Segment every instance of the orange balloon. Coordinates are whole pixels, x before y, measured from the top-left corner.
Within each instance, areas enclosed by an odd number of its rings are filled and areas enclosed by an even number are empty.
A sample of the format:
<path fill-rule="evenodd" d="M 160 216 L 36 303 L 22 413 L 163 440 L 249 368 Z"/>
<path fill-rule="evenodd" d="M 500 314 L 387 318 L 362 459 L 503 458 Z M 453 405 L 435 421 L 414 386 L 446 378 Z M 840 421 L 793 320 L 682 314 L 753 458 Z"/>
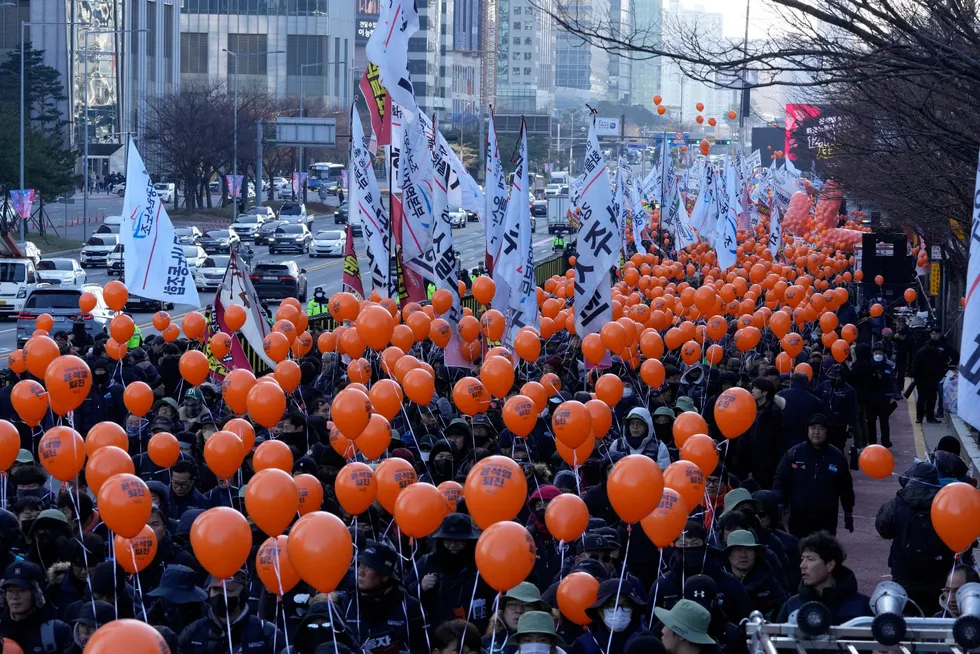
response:
<path fill-rule="evenodd" d="M 933 500 L 930 513 L 933 526 L 939 536 L 950 549 L 958 553 L 972 546 L 980 535 L 980 492 L 971 485 L 963 482 L 954 482 L 940 489 Z"/>
<path fill-rule="evenodd" d="M 146 483 L 134 474 L 124 473 L 112 476 L 103 483 L 98 493 L 97 505 L 100 517 L 109 529 L 124 538 L 134 538 L 139 535 L 149 519 L 152 508 L 152 499 Z"/>
<path fill-rule="evenodd" d="M 501 356 L 491 356 L 486 359 L 481 367 L 480 378 L 486 388 L 494 397 L 501 398 L 505 397 L 512 389 L 515 377 L 513 361 Z"/>
<path fill-rule="evenodd" d="M 152 389 L 144 382 L 137 381 L 129 384 L 126 388 L 123 395 L 124 403 L 129 412 L 137 416 L 142 417 L 146 415 L 150 410 L 154 402 L 154 397 Z"/>
<path fill-rule="evenodd" d="M 247 320 L 247 314 L 244 308 L 240 305 L 231 305 L 225 308 L 223 318 L 227 327 L 234 332 L 242 328 Z"/>
<path fill-rule="evenodd" d="M 90 292 L 83 292 L 79 298 L 79 308 L 84 313 L 90 313 L 96 306 L 98 302 L 96 296 Z"/>
<path fill-rule="evenodd" d="M 680 460 L 670 464 L 664 473 L 665 488 L 674 490 L 681 496 L 688 507 L 697 507 L 702 503 L 705 489 L 705 475 L 697 464 L 687 460 Z"/>
<path fill-rule="evenodd" d="M 356 441 L 358 450 L 369 460 L 379 459 L 387 450 L 391 442 L 391 427 L 387 419 L 379 414 L 372 414 L 367 425 Z"/>
<path fill-rule="evenodd" d="M 41 384 L 33 380 L 27 379 L 16 382 L 11 393 L 11 402 L 16 412 L 25 423 L 32 427 L 37 426 L 47 413 L 49 407 L 48 394 Z"/>
<path fill-rule="evenodd" d="M 248 482 L 245 495 L 245 505 L 249 518 L 265 533 L 270 536 L 279 536 L 293 520 L 299 508 L 299 494 L 293 479 L 289 473 L 276 468 L 267 468 L 258 471 Z M 267 445 L 277 441 L 266 441 L 259 449 Z"/>
<path fill-rule="evenodd" d="M 373 409 L 389 420 L 393 420 L 401 410 L 403 398 L 402 390 L 398 383 L 390 379 L 382 379 L 373 384 L 368 394 Z"/>
<path fill-rule="evenodd" d="M 38 443 L 37 450 L 39 460 L 42 466 L 50 475 L 63 482 L 72 481 L 82 469 L 85 462 L 86 454 L 85 445 L 79 433 L 69 427 L 59 426 L 47 430 Z"/>
<path fill-rule="evenodd" d="M 85 444 L 86 454 L 90 457 L 98 450 L 106 446 L 114 446 L 120 449 L 124 452 L 128 452 L 129 442 L 125 429 L 119 424 L 107 421 L 103 421 L 91 427 L 88 432 L 85 439 Z"/>
<path fill-rule="evenodd" d="M 508 520 L 489 525 L 480 536 L 476 547 L 475 560 L 480 575 L 491 587 L 500 592 L 505 592 L 524 581 L 532 571 L 536 560 L 536 551 L 534 540 L 524 527 Z"/>
<path fill-rule="evenodd" d="M 545 513 L 545 522 L 550 534 L 561 542 L 570 543 L 579 538 L 585 531 L 588 526 L 589 514 L 588 509 L 584 501 L 576 495 L 569 493 L 563 493 L 550 501 Z"/>
<path fill-rule="evenodd" d="M 228 479 L 234 476 L 239 469 L 244 459 L 246 453 L 241 439 L 236 435 L 228 431 L 217 431 L 206 441 L 204 449 L 204 459 L 209 469 L 220 479 Z"/>
<path fill-rule="evenodd" d="M 115 550 L 115 557 L 118 565 L 131 574 L 136 574 L 146 568 L 153 560 L 157 552 L 158 545 L 156 535 L 151 527 L 144 525 L 140 532 L 136 537 L 128 539 L 116 534 L 113 539 Z"/>
<path fill-rule="evenodd" d="M 555 438 L 573 449 L 581 445 L 591 434 L 591 414 L 584 404 L 573 400 L 561 403 L 552 415 L 552 427 Z"/>
<path fill-rule="evenodd" d="M 646 384 L 652 389 L 660 388 L 664 384 L 666 372 L 662 363 L 656 359 L 647 359 L 641 366 L 640 371 L 641 377 Z"/>
<path fill-rule="evenodd" d="M 321 593 L 331 593 L 344 577 L 352 561 L 353 545 L 351 535 L 342 521 L 334 515 L 321 511 L 317 511 L 301 517 L 293 527 L 288 538 L 287 548 L 291 563 L 301 578 Z"/>
<path fill-rule="evenodd" d="M 122 311 L 129 298 L 129 293 L 124 283 L 118 280 L 114 280 L 107 283 L 103 289 L 103 297 L 108 308 L 114 311 Z M 89 309 L 83 309 L 83 311 L 91 311 L 94 306 Z"/>
<path fill-rule="evenodd" d="M 256 383 L 248 392 L 246 398 L 246 405 L 249 417 L 257 424 L 270 429 L 276 426 L 285 412 L 287 404 L 285 395 L 282 388 L 273 383 Z"/>
<path fill-rule="evenodd" d="M 288 549 L 288 538 L 281 535 L 277 537 L 269 537 L 257 550 L 255 561 L 255 568 L 261 581 L 269 592 L 280 597 L 293 589 L 300 581 L 299 575 L 295 570 L 289 560 Z"/>
<path fill-rule="evenodd" d="M 176 340 L 179 336 L 180 330 L 175 324 L 170 324 L 161 332 L 165 342 L 172 342 Z"/>
<path fill-rule="evenodd" d="M 289 340 L 285 335 L 279 332 L 269 332 L 263 340 L 263 349 L 265 353 L 272 361 L 277 363 L 287 358 L 290 348 Z"/>
<path fill-rule="evenodd" d="M 551 397 L 558 393 L 561 389 L 561 382 L 559 377 L 553 373 L 546 373 L 541 378 L 540 384 L 543 386 L 549 397 Z"/>
<path fill-rule="evenodd" d="M 452 480 L 447 480 L 438 485 L 438 489 L 445 499 L 449 507 L 450 511 L 455 511 L 458 501 L 463 497 L 463 487 L 459 483 Z"/>
<path fill-rule="evenodd" d="M 196 350 L 189 350 L 181 356 L 179 363 L 179 368 L 182 378 L 192 386 L 197 386 L 206 381 L 210 371 L 209 366 L 208 358 L 203 352 Z"/>
<path fill-rule="evenodd" d="M 253 469 L 257 472 L 268 469 L 277 469 L 289 474 L 292 472 L 293 462 L 293 455 L 289 447 L 283 441 L 275 440 L 268 440 L 257 447 L 254 454 L 252 463 Z"/>
<path fill-rule="evenodd" d="M 437 314 L 446 314 L 451 308 L 453 300 L 452 294 L 447 289 L 441 289 L 436 291 L 431 299 L 431 305 Z"/>
<path fill-rule="evenodd" d="M 247 401 L 248 393 L 256 383 L 256 379 L 254 375 L 251 371 L 244 369 L 233 369 L 225 377 L 222 383 L 222 395 L 224 400 L 228 405 L 232 412 L 239 415 L 247 412 Z"/>
<path fill-rule="evenodd" d="M 464 491 L 464 496 L 469 513 L 478 526 L 484 530 L 497 522 L 514 520 L 524 505 L 527 495 L 527 483 L 525 475 L 514 460 L 504 456 L 490 456 L 475 463 L 467 475 Z"/>
<path fill-rule="evenodd" d="M 449 506 L 440 490 L 428 483 L 415 483 L 404 489 L 399 495 L 395 504 L 394 518 L 401 532 L 411 538 L 425 538 L 436 531 L 449 511 Z"/>
<path fill-rule="evenodd" d="M 16 427 L 8 421 L 0 419 L 0 470 L 6 471 L 13 465 L 19 453 L 20 445 L 20 437 Z"/>
<path fill-rule="evenodd" d="M 850 349 L 847 341 L 843 339 L 838 339 L 831 345 L 831 352 L 834 359 L 839 363 L 843 363 L 849 355 Z"/>
<path fill-rule="evenodd" d="M 717 446 L 715 442 L 711 437 L 704 434 L 696 434 L 688 438 L 681 450 L 680 455 L 683 460 L 693 462 L 707 476 L 713 472 L 718 464 L 719 458 Z"/>
<path fill-rule="evenodd" d="M 336 395 L 331 405 L 331 417 L 335 425 L 345 437 L 351 440 L 356 440 L 367 426 L 373 409 L 367 394 L 355 388 L 346 388 Z"/>
<path fill-rule="evenodd" d="M 302 515 L 319 510 L 322 506 L 324 494 L 323 487 L 319 480 L 311 474 L 301 474 L 294 477 L 294 482 L 297 488 L 299 496 L 299 506 L 298 511 Z"/>
<path fill-rule="evenodd" d="M 706 421 L 697 412 L 691 411 L 686 411 L 677 416 L 673 423 L 672 432 L 676 446 L 679 448 L 683 447 L 687 440 L 692 436 L 696 434 L 707 434 L 708 428 Z"/>
<path fill-rule="evenodd" d="M 688 507 L 684 499 L 675 489 L 665 488 L 662 496 L 655 509 L 647 516 L 641 520 L 641 526 L 646 534 L 654 544 L 661 549 L 671 546 L 684 529 L 689 513 Z"/>
<path fill-rule="evenodd" d="M 220 506 L 209 509 L 197 517 L 191 527 L 190 540 L 194 556 L 204 569 L 215 577 L 226 579 L 232 577 L 245 563 L 252 547 L 252 534 L 247 520 L 243 514 L 233 508 Z"/>
<path fill-rule="evenodd" d="M 294 360 L 283 360 L 277 364 L 274 371 L 274 375 L 281 388 L 287 393 L 292 393 L 299 386 L 301 379 L 301 373 L 299 365 Z"/>
<path fill-rule="evenodd" d="M 485 305 L 489 305 L 493 299 L 495 292 L 495 284 L 490 277 L 485 275 L 476 278 L 472 283 L 472 293 L 479 303 Z"/>
<path fill-rule="evenodd" d="M 629 455 L 616 463 L 607 480 L 607 492 L 611 506 L 622 520 L 629 524 L 636 523 L 653 511 L 660 499 L 664 486 L 663 476 L 657 464 L 651 458 L 641 455 Z"/>
<path fill-rule="evenodd" d="M 133 619 L 118 619 L 107 623 L 97 629 L 86 644 L 82 654 L 117 654 L 124 651 L 130 654 L 170 654 L 169 648 L 165 640 L 155 628 L 142 621 Z M 4 652 L 8 654 L 6 639 L 4 639 Z"/>
<path fill-rule="evenodd" d="M 92 383 L 91 371 L 85 361 L 74 355 L 62 355 L 53 360 L 42 375 L 48 394 L 51 409 L 58 415 L 64 416 L 81 406 L 88 394 Z"/>
<path fill-rule="evenodd" d="M 859 459 L 859 466 L 862 471 L 870 477 L 874 479 L 881 479 L 889 477 L 892 473 L 894 469 L 894 458 L 890 451 L 886 448 L 880 445 L 871 445 L 864 448 L 861 453 Z"/>
<path fill-rule="evenodd" d="M 179 459 L 180 455 L 179 441 L 171 434 L 166 432 L 158 432 L 151 437 L 147 445 L 147 452 L 149 457 L 153 463 L 162 468 L 169 468 Z"/>
<path fill-rule="evenodd" d="M 576 448 L 570 448 L 560 441 L 555 441 L 556 448 L 563 461 L 574 468 L 581 465 L 588 460 L 594 449 L 596 440 L 593 438 L 587 438 L 583 444 Z"/>
<path fill-rule="evenodd" d="M 541 349 L 540 337 L 536 333 L 526 330 L 521 330 L 516 336 L 514 340 L 514 348 L 516 353 L 525 361 L 532 362 L 537 360 L 540 355 Z"/>
<path fill-rule="evenodd" d="M 357 516 L 365 512 L 371 506 L 378 494 L 378 484 L 373 471 L 368 465 L 358 462 L 352 462 L 347 464 L 339 471 L 335 480 L 334 488 L 337 499 L 343 509 L 352 516 Z"/>
<path fill-rule="evenodd" d="M 726 438 L 731 439 L 738 437 L 747 431 L 755 421 L 757 406 L 752 394 L 746 389 L 738 387 L 733 387 L 720 394 L 714 408 L 714 418 L 719 429 Z"/>
<path fill-rule="evenodd" d="M 489 408 L 491 400 L 490 394 L 481 381 L 473 377 L 464 377 L 454 385 L 453 394 L 454 403 L 461 412 L 470 416 L 485 412 Z"/>
<path fill-rule="evenodd" d="M 17 374 L 21 374 L 27 370 L 27 365 L 26 356 L 22 349 L 14 349 L 8 356 L 8 364 L 11 370 Z"/>
<path fill-rule="evenodd" d="M 600 439 L 605 437 L 612 425 L 612 412 L 609 406 L 603 401 L 597 399 L 587 401 L 585 405 L 590 414 L 591 436 Z M 586 442 L 590 439 L 586 438 Z"/>
<path fill-rule="evenodd" d="M 357 318 L 355 325 L 358 335 L 365 344 L 376 351 L 382 351 L 390 342 L 395 324 L 392 316 L 387 310 L 380 306 L 367 306 Z"/>
<path fill-rule="evenodd" d="M 595 384 L 595 390 L 597 398 L 611 407 L 615 406 L 622 399 L 624 387 L 622 380 L 618 376 L 608 373 L 599 377 Z"/>
<path fill-rule="evenodd" d="M 93 453 L 86 463 L 85 468 L 86 481 L 93 492 L 97 494 L 106 480 L 117 474 L 127 473 L 135 475 L 135 467 L 133 461 L 124 449 L 112 445 L 102 447 Z"/>
<path fill-rule="evenodd" d="M 402 384 L 406 396 L 413 402 L 419 405 L 427 405 L 431 402 L 435 392 L 435 388 L 433 376 L 427 371 L 421 368 L 417 368 L 407 372 L 403 377 Z M 399 402 L 399 409 L 402 407 Z"/>
<path fill-rule="evenodd" d="M 596 578 L 585 572 L 572 572 L 563 578 L 559 584 L 557 591 L 557 601 L 559 609 L 564 617 L 576 624 L 583 626 L 590 624 L 592 620 L 586 612 L 596 601 L 598 596 L 599 582 Z"/>
<path fill-rule="evenodd" d="M 378 483 L 377 499 L 385 510 L 393 514 L 396 501 L 401 492 L 407 487 L 417 482 L 417 475 L 413 467 L 406 460 L 396 457 L 391 457 L 381 462 L 375 470 L 375 477 Z"/>
<path fill-rule="evenodd" d="M 539 414 L 547 407 L 548 395 L 542 384 L 538 382 L 531 381 L 524 384 L 520 390 L 521 395 L 530 398 L 534 403 Z"/>
<path fill-rule="evenodd" d="M 448 322 L 441 318 L 435 318 L 429 324 L 428 338 L 438 347 L 444 348 L 448 345 L 452 337 L 452 331 Z"/>
<path fill-rule="evenodd" d="M 538 412 L 534 403 L 530 398 L 522 395 L 517 395 L 508 399 L 505 403 L 502 412 L 502 416 L 505 426 L 514 434 L 525 439 L 530 434 L 536 424 Z"/>

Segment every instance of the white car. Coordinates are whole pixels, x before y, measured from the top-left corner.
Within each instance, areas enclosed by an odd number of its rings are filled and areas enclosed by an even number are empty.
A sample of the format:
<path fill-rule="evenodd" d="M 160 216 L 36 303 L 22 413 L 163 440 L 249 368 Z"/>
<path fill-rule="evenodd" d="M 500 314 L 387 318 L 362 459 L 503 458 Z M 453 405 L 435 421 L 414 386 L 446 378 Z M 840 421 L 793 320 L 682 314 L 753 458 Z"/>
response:
<path fill-rule="evenodd" d="M 181 227 L 175 228 L 175 233 L 178 237 L 182 245 L 194 245 L 198 244 L 203 235 L 202 231 L 196 226 L 192 226 L 190 227 Z"/>
<path fill-rule="evenodd" d="M 155 183 L 154 188 L 157 194 L 163 202 L 168 203 L 173 202 L 176 191 L 175 190 L 175 184 L 171 183 L 164 183 Z"/>
<path fill-rule="evenodd" d="M 92 235 L 80 251 L 80 261 L 82 268 L 97 266 L 107 267 L 110 255 L 119 242 L 119 238 L 117 234 L 104 233 Z"/>
<path fill-rule="evenodd" d="M 193 272 L 196 287 L 201 290 L 214 289 L 218 288 L 226 272 L 230 260 L 230 256 L 224 255 L 214 255 L 206 258 L 203 264 Z"/>
<path fill-rule="evenodd" d="M 282 204 L 279 210 L 278 219 L 293 224 L 304 224 L 308 226 L 312 223 L 312 219 L 308 214 L 304 203 L 288 202 Z"/>
<path fill-rule="evenodd" d="M 21 311 L 29 294 L 36 288 L 39 281 L 35 268 L 33 260 L 26 258 L 11 258 L 7 259 L 0 259 L 0 316 L 6 316 L 15 315 Z"/>
<path fill-rule="evenodd" d="M 36 266 L 37 272 L 41 281 L 63 285 L 84 285 L 87 281 L 87 274 L 81 267 L 77 260 L 68 258 L 56 258 L 52 259 L 42 259 Z"/>
<path fill-rule="evenodd" d="M 97 229 L 95 233 L 101 234 L 104 233 L 118 234 L 120 232 L 122 221 L 122 216 L 106 216 L 102 224 Z"/>
<path fill-rule="evenodd" d="M 344 256 L 346 248 L 346 232 L 341 230 L 321 230 L 315 233 L 307 252 L 312 259 L 321 256 Z"/>
<path fill-rule="evenodd" d="M 203 265 L 208 257 L 203 247 L 196 245 L 183 245 L 182 247 L 188 266 L 192 272 Z"/>
<path fill-rule="evenodd" d="M 33 242 L 27 241 L 19 241 L 17 244 L 18 248 L 23 256 L 33 261 L 35 265 L 41 260 L 41 254 L 39 249 Z"/>
<path fill-rule="evenodd" d="M 126 184 L 124 181 L 123 183 L 112 185 L 109 190 L 109 193 L 118 195 L 120 197 L 124 197 L 125 194 Z"/>
<path fill-rule="evenodd" d="M 465 228 L 467 219 L 465 210 L 460 208 L 455 210 L 450 210 L 450 224 L 451 228 Z"/>
<path fill-rule="evenodd" d="M 255 234 L 268 218 L 263 215 L 250 212 L 240 215 L 236 221 L 230 225 L 230 230 L 236 234 L 240 240 L 254 240 Z"/>

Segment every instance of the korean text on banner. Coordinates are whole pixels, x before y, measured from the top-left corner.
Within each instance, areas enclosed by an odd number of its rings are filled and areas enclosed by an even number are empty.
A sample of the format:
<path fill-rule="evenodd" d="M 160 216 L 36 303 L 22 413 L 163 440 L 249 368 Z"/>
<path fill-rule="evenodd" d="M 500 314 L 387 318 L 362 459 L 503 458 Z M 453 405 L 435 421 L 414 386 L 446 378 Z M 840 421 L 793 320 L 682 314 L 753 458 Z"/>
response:
<path fill-rule="evenodd" d="M 372 287 L 380 296 L 385 297 L 389 294 L 389 284 L 391 248 L 391 227 L 389 217 L 383 206 L 373 166 L 372 157 L 364 141 L 363 129 L 358 114 L 352 110 L 351 129 L 350 162 L 353 184 L 349 191 L 349 213 L 358 212 L 366 246 Z"/>
<path fill-rule="evenodd" d="M 485 201 L 485 215 L 486 247 L 485 262 L 488 270 L 492 275 L 496 260 L 500 255 L 504 223 L 507 207 L 507 190 L 505 184 L 505 179 L 496 136 L 493 115 L 491 114 L 488 126 L 485 176 L 486 180 Z"/>
<path fill-rule="evenodd" d="M 344 266 L 342 283 L 344 288 L 355 294 L 358 300 L 363 300 L 365 296 L 359 269 L 359 262 L 354 247 L 354 241 L 351 223 L 348 222 L 346 234 L 346 243 L 344 259 Z"/>
<path fill-rule="evenodd" d="M 212 362 L 212 372 L 223 378 L 231 369 L 253 370 L 240 339 L 244 339 L 246 344 L 251 350 L 260 354 L 267 364 L 274 365 L 271 360 L 266 359 L 263 346 L 263 340 L 268 331 L 268 325 L 262 313 L 260 302 L 249 279 L 247 269 L 234 251 L 229 258 L 229 264 L 214 299 L 213 328 L 231 335 L 232 346 L 229 352 L 223 359 Z M 236 336 L 234 331 L 227 326 L 224 316 L 227 308 L 233 304 L 246 308 L 246 321 Z"/>
<path fill-rule="evenodd" d="M 146 298 L 196 307 L 201 306 L 197 290 L 181 244 L 163 203 L 156 192 L 151 179 L 132 140 L 129 146 L 129 152 L 120 240 L 124 250 L 124 279 L 130 293 Z"/>
<path fill-rule="evenodd" d="M 414 89 L 408 69 L 408 45 L 410 37 L 418 31 L 420 24 L 418 11 L 415 5 L 415 0 L 380 0 L 381 9 L 377 25 L 365 47 L 365 52 L 369 61 L 378 66 L 380 79 L 394 103 L 414 112 L 417 105 L 414 95 Z"/>
<path fill-rule="evenodd" d="M 598 332 L 605 323 L 612 321 L 612 307 L 610 269 L 617 263 L 621 246 L 619 242 L 609 177 L 603 155 L 598 143 L 593 121 L 586 146 L 584 165 L 584 180 L 581 188 L 576 188 L 575 204 L 580 210 L 580 224 L 578 230 L 578 250 L 575 267 L 575 311 L 576 333 L 582 338 L 589 334 Z"/>
<path fill-rule="evenodd" d="M 961 347 L 961 355 L 959 368 L 960 376 L 958 383 L 958 412 L 961 418 L 975 428 L 980 428 L 980 369 L 980 289 L 980 231 L 980 162 L 977 171 L 971 232 Z"/>
<path fill-rule="evenodd" d="M 359 84 L 360 89 L 365 99 L 369 112 L 375 146 L 388 146 L 391 142 L 391 99 L 380 79 L 380 71 L 377 65 L 373 63 L 368 63 L 363 76 Z"/>

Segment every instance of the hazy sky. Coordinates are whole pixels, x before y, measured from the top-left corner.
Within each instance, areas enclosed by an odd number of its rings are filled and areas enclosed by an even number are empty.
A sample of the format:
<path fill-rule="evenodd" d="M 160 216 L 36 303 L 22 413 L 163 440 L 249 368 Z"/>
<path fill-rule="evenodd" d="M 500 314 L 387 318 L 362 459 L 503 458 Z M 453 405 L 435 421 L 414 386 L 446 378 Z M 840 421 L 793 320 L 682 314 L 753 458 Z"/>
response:
<path fill-rule="evenodd" d="M 724 36 L 729 37 L 740 38 L 744 35 L 745 21 L 746 0 L 681 0 L 680 5 L 683 9 L 695 10 L 699 8 L 711 13 L 721 13 L 724 18 Z M 774 11 L 766 0 L 747 0 L 751 3 L 749 16 L 750 20 L 749 39 L 764 39 L 774 25 Z M 670 6 L 670 0 L 666 0 L 665 6 Z"/>

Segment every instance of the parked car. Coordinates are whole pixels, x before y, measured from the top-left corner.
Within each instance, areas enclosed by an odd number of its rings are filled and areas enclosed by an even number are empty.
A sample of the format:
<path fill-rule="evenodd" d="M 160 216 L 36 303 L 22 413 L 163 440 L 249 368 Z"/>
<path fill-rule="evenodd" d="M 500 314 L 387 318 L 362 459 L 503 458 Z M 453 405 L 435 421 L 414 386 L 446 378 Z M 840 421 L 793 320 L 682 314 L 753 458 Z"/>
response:
<path fill-rule="evenodd" d="M 124 276 L 124 244 L 118 243 L 109 256 L 107 266 L 107 275 L 111 276 L 115 275 Z"/>
<path fill-rule="evenodd" d="M 275 231 L 274 239 L 269 245 L 269 254 L 275 254 L 284 251 L 296 251 L 303 253 L 307 251 L 312 240 L 312 236 L 309 230 L 305 224 L 284 224 Z"/>
<path fill-rule="evenodd" d="M 463 228 L 466 226 L 466 213 L 462 208 L 454 210 L 450 210 L 450 225 L 452 229 Z"/>
<path fill-rule="evenodd" d="M 106 331 L 113 314 L 105 304 L 102 294 L 102 286 L 98 284 L 85 284 L 77 286 L 41 286 L 34 289 L 26 299 L 22 309 L 18 314 L 16 328 L 17 346 L 21 347 L 31 336 L 36 328 L 35 321 L 42 312 L 51 315 L 54 321 L 54 332 L 61 331 L 72 332 L 75 320 L 81 320 L 87 333 L 93 337 Z M 94 294 L 97 306 L 89 313 L 82 313 L 79 308 L 79 297 L 86 292 Z"/>
<path fill-rule="evenodd" d="M 273 208 L 266 206 L 251 206 L 245 213 L 240 215 L 256 215 L 260 217 L 262 222 L 276 219 L 276 214 Z"/>
<path fill-rule="evenodd" d="M 29 295 L 38 285 L 40 281 L 35 268 L 33 260 L 26 258 L 9 258 L 0 260 L 0 316 L 11 315 L 21 311 Z"/>
<path fill-rule="evenodd" d="M 209 193 L 214 194 L 221 192 L 221 182 L 216 180 L 209 182 L 208 186 L 209 190 Z"/>
<path fill-rule="evenodd" d="M 109 193 L 118 195 L 120 197 L 124 197 L 126 186 L 126 182 L 116 184 L 109 186 Z"/>
<path fill-rule="evenodd" d="M 68 258 L 54 258 L 52 259 L 42 259 L 36 266 L 37 273 L 40 280 L 51 284 L 64 285 L 81 285 L 87 283 L 87 274 L 81 267 L 77 260 Z"/>
<path fill-rule="evenodd" d="M 305 303 L 307 299 L 307 285 L 306 270 L 299 267 L 295 261 L 276 262 L 272 261 L 262 261 L 255 265 L 249 277 L 259 298 L 267 300 L 282 299 L 288 297 L 294 297 L 301 303 Z"/>
<path fill-rule="evenodd" d="M 281 205 L 278 216 L 279 220 L 281 220 L 295 224 L 304 224 L 308 226 L 312 221 L 312 218 L 308 214 L 304 203 L 285 203 Z"/>
<path fill-rule="evenodd" d="M 19 250 L 24 257 L 32 260 L 36 266 L 41 259 L 41 253 L 38 247 L 32 241 L 19 241 L 17 244 Z"/>
<path fill-rule="evenodd" d="M 227 229 L 220 229 L 216 230 L 210 230 L 204 234 L 200 241 L 199 245 L 204 248 L 205 252 L 209 254 L 230 253 L 232 249 L 239 244 L 240 239 L 236 231 Z"/>
<path fill-rule="evenodd" d="M 203 235 L 202 231 L 196 226 L 189 227 L 180 227 L 175 229 L 175 232 L 179 239 L 182 245 L 195 245 L 199 244 L 200 240 Z"/>
<path fill-rule="evenodd" d="M 119 242 L 118 234 L 103 234 L 92 235 L 80 251 L 80 263 L 83 268 L 92 267 L 107 267 L 109 256 Z"/>
<path fill-rule="evenodd" d="M 189 267 L 193 270 L 201 266 L 207 258 L 207 254 L 201 246 L 197 245 L 184 245 L 183 247 L 184 255 L 187 261 Z"/>
<path fill-rule="evenodd" d="M 258 229 L 256 231 L 254 235 L 254 241 L 256 245 L 271 244 L 274 238 L 276 230 L 282 226 L 288 224 L 286 221 L 274 220 L 265 223 Z"/>
<path fill-rule="evenodd" d="M 171 303 L 149 298 L 145 298 L 131 293 L 124 308 L 130 311 L 168 311 L 174 309 L 174 303 Z"/>
<path fill-rule="evenodd" d="M 347 242 L 346 237 L 346 232 L 341 230 L 320 230 L 314 235 L 309 247 L 309 257 L 314 258 L 321 256 L 344 256 Z"/>
<path fill-rule="evenodd" d="M 349 202 L 346 200 L 337 207 L 334 213 L 334 224 L 348 224 L 348 216 Z"/>
<path fill-rule="evenodd" d="M 230 256 L 217 255 L 215 256 L 210 256 L 204 261 L 203 265 L 195 270 L 194 275 L 195 284 L 198 289 L 214 289 L 218 288 L 225 274 L 230 260 Z"/>
<path fill-rule="evenodd" d="M 95 233 L 108 233 L 117 234 L 120 232 L 122 221 L 122 216 L 107 216 L 101 225 L 97 228 Z"/>
<path fill-rule="evenodd" d="M 172 183 L 160 182 L 154 184 L 154 189 L 161 200 L 166 203 L 172 203 L 176 194 L 175 185 Z"/>

